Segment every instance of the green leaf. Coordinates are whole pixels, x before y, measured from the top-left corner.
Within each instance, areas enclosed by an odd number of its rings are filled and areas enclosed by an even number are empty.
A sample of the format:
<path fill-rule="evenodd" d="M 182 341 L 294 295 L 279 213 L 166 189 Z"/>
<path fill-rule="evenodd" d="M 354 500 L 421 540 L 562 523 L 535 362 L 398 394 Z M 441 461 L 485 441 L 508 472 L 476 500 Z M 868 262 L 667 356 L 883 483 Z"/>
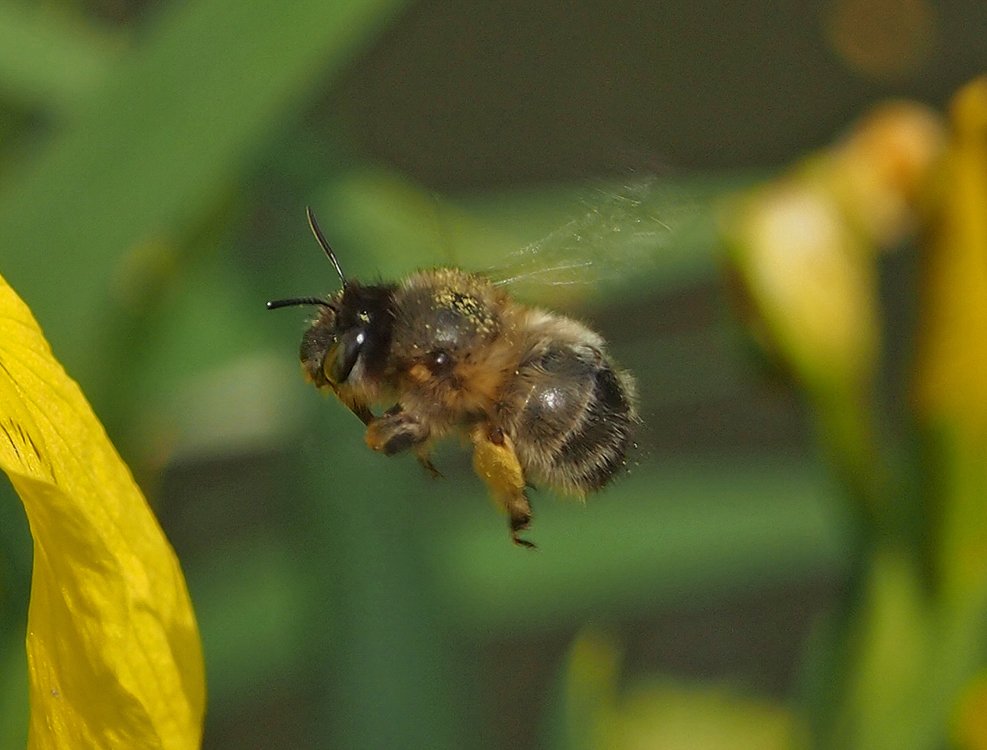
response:
<path fill-rule="evenodd" d="M 0 195 L 0 233 L 8 247 L 19 250 L 4 257 L 5 274 L 31 304 L 65 362 L 96 399 L 117 375 L 100 362 L 97 332 L 108 300 L 115 300 L 115 266 L 128 251 L 165 233 L 188 231 L 237 177 L 269 132 L 297 113 L 314 83 L 338 71 L 401 4 L 399 0 L 303 0 L 299 2 L 204 0 L 193 3 L 171 3 L 149 27 L 145 43 L 116 65 L 112 75 L 65 126 L 56 131 L 37 159 L 5 175 L 5 189 Z M 78 320 L 96 328 L 79 336 Z"/>

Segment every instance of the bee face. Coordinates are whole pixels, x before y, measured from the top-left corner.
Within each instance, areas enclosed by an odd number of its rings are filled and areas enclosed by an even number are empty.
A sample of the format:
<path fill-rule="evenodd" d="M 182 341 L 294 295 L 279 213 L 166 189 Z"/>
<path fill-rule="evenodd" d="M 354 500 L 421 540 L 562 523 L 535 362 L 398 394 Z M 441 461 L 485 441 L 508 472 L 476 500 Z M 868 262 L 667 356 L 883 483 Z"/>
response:
<path fill-rule="evenodd" d="M 336 389 L 356 378 L 374 377 L 383 367 L 390 344 L 393 315 L 391 309 L 393 286 L 386 285 L 368 286 L 351 283 L 324 305 L 302 338 L 300 357 L 305 374 L 317 387 L 330 386 Z"/>
<path fill-rule="evenodd" d="M 370 448 L 388 455 L 412 449 L 424 467 L 437 474 L 427 455 L 434 439 L 459 432 L 473 443 L 475 471 L 486 483 L 498 505 L 508 514 L 512 539 L 519 545 L 533 546 L 518 536 L 532 518 L 525 487 L 529 478 L 566 493 L 582 496 L 607 484 L 622 468 L 637 420 L 633 378 L 612 364 L 601 337 L 574 320 L 519 304 L 482 277 L 451 268 L 417 272 L 398 284 L 363 285 L 347 281 L 310 212 L 309 224 L 340 277 L 343 289 L 329 298 L 300 298 L 268 303 L 269 308 L 308 303 L 321 308 L 302 338 L 300 357 L 305 375 L 316 387 L 327 387 L 367 425 L 365 439 Z M 378 417 L 370 407 L 385 401 L 391 406 Z"/>

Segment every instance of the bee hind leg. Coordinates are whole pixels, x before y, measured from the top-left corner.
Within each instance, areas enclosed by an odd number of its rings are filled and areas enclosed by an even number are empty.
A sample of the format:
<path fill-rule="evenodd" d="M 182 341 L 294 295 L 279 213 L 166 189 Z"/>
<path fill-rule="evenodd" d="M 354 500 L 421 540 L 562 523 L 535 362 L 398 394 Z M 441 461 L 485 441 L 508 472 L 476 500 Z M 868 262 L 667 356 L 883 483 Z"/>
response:
<path fill-rule="evenodd" d="M 522 538 L 518 536 L 519 532 L 528 528 L 530 524 L 531 514 L 529 506 L 527 511 L 517 515 L 512 511 L 510 517 L 510 529 L 512 542 L 519 546 L 530 549 L 537 549 L 537 545 L 530 541 Z M 528 504 L 525 498 L 525 504 Z"/>
<path fill-rule="evenodd" d="M 510 438 L 499 428 L 489 425 L 479 425 L 470 433 L 474 447 L 473 464 L 476 472 L 488 487 L 494 500 L 508 515 L 511 540 L 520 547 L 535 548 L 533 543 L 520 537 L 520 533 L 529 527 L 532 516 L 530 504 L 526 495 L 524 475 Z"/>

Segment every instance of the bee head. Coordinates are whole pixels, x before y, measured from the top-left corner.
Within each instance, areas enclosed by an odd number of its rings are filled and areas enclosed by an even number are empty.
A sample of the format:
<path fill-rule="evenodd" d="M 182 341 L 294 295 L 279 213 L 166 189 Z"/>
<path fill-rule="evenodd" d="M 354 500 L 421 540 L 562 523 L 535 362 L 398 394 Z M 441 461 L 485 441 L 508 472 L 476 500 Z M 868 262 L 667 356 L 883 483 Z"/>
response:
<path fill-rule="evenodd" d="M 310 208 L 306 208 L 310 228 L 336 271 L 343 288 L 330 298 L 306 297 L 269 301 L 266 308 L 271 309 L 301 305 L 314 305 L 321 308 L 318 315 L 304 334 L 300 349 L 300 357 L 305 374 L 318 387 L 329 385 L 335 387 L 347 381 L 353 374 L 358 362 L 364 362 L 359 372 L 372 374 L 382 365 L 390 340 L 391 321 L 390 302 L 394 287 L 389 285 L 365 286 L 347 281 Z"/>
<path fill-rule="evenodd" d="M 324 306 L 303 337 L 300 349 L 300 356 L 306 376 L 317 386 L 331 385 L 337 386 L 355 378 L 375 375 L 381 370 L 390 344 L 392 319 L 391 300 L 394 287 L 390 285 L 363 286 L 353 282 Z"/>

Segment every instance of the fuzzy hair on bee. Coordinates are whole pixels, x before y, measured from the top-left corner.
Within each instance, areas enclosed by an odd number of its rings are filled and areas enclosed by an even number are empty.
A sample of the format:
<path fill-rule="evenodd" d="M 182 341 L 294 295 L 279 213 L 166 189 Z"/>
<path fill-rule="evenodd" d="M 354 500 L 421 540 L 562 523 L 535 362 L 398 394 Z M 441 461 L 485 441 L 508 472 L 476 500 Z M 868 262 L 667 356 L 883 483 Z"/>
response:
<path fill-rule="evenodd" d="M 525 489 L 531 483 L 581 498 L 605 486 L 624 468 L 638 418 L 633 377 L 613 363 L 602 337 L 576 320 L 514 301 L 505 290 L 484 277 L 453 268 L 440 268 L 415 272 L 399 283 L 366 285 L 346 279 L 311 210 L 307 209 L 309 226 L 340 279 L 342 289 L 327 297 L 290 298 L 267 303 L 268 310 L 295 305 L 314 305 L 319 309 L 302 338 L 300 357 L 304 376 L 318 388 L 329 390 L 366 425 L 365 440 L 370 449 L 389 455 L 411 450 L 430 473 L 439 475 L 429 458 L 433 442 L 452 434 L 465 435 L 473 446 L 473 467 L 508 517 L 511 539 L 520 546 L 535 546 L 519 534 L 530 526 L 532 511 Z M 372 409 L 380 404 L 389 407 L 378 415 Z"/>

